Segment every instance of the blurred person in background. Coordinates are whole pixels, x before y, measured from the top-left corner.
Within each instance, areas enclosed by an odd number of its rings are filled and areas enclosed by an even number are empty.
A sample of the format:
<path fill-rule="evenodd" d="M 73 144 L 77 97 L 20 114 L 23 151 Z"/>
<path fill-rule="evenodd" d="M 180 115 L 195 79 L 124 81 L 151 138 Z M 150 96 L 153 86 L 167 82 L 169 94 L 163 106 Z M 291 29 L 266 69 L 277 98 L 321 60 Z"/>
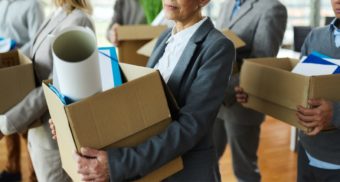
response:
<path fill-rule="evenodd" d="M 29 57 L 33 40 L 36 34 L 44 19 L 44 14 L 43 9 L 41 3 L 37 0 L 0 0 L 0 38 L 3 40 L 10 40 L 12 46 L 8 46 L 9 49 L 0 49 L 6 52 L 14 49 L 19 48 L 22 53 Z M 5 168 L 0 174 L 0 181 L 4 181 L 8 182 L 15 181 L 19 181 L 22 179 L 21 166 L 21 162 L 20 157 L 21 153 L 20 138 L 19 134 L 14 134 L 6 136 L 4 139 L 6 144 L 7 153 Z M 28 155 L 28 167 L 29 181 L 36 182 L 36 176 L 35 176 L 31 160 Z M 21 135 L 27 145 L 27 133 L 25 130 Z"/>
<path fill-rule="evenodd" d="M 107 38 L 114 46 L 118 46 L 117 33 L 117 27 L 121 25 L 126 25 L 147 24 L 151 25 L 153 21 L 162 10 L 162 0 L 116 0 L 114 7 L 114 14 L 108 28 L 107 33 Z"/>
<path fill-rule="evenodd" d="M 297 105 L 297 116 L 300 122 L 300 124 L 310 129 L 310 131 L 306 133 L 299 131 L 299 138 L 300 144 L 298 150 L 298 174 L 297 181 L 300 182 L 322 181 L 329 182 L 336 182 L 340 181 L 340 101 L 333 102 L 323 98 L 309 99 L 308 104 L 312 107 L 306 108 Z M 327 26 L 313 29 L 311 33 L 306 38 L 301 50 L 301 57 L 307 56 L 313 52 L 318 52 L 334 59 L 340 59 L 340 0 L 330 0 L 336 18 Z M 333 129 L 326 131 L 321 131 L 329 128 Z"/>
<path fill-rule="evenodd" d="M 222 4 L 220 13 L 217 20 L 216 27 L 219 29 L 229 29 L 238 35 L 247 45 L 242 48 L 236 50 L 236 64 L 234 72 L 240 69 L 244 58 L 276 57 L 282 42 L 287 22 L 287 11 L 284 5 L 277 0 L 226 0 Z M 232 77 L 225 93 L 225 98 L 218 115 L 214 128 L 214 139 L 218 155 L 220 158 L 225 150 L 227 142 L 231 148 L 233 171 L 238 181 L 243 182 L 259 182 L 261 178 L 260 172 L 258 166 L 258 162 L 257 152 L 259 144 L 260 126 L 264 119 L 264 114 L 244 107 L 240 104 L 236 102 L 234 87 L 239 85 L 239 74 L 235 73 Z"/>
<path fill-rule="evenodd" d="M 94 31 L 94 26 L 90 16 L 92 8 L 89 0 L 53 0 L 58 9 L 43 23 L 33 41 L 31 58 L 34 64 L 34 70 L 36 81 L 36 88 L 31 91 L 24 99 L 4 114 L 0 116 L 0 139 L 5 135 L 9 135 L 27 130 L 28 128 L 28 148 L 37 177 L 38 181 L 45 182 L 62 182 L 71 180 L 62 168 L 59 151 L 56 141 L 52 140 L 49 128 L 48 119 L 50 118 L 41 83 L 44 80 L 52 78 L 53 63 L 51 45 L 51 36 L 71 26 L 77 26 L 88 27 Z M 21 7 L 17 7 L 16 12 L 20 12 Z"/>

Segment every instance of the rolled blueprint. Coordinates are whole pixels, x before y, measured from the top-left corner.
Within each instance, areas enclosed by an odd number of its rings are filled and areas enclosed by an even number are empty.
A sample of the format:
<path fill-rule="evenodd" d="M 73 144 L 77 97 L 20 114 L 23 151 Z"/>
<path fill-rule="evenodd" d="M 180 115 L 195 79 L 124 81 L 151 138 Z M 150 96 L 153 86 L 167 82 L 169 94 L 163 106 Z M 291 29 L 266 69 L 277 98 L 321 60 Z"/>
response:
<path fill-rule="evenodd" d="M 97 47 L 95 34 L 89 28 L 77 27 L 70 27 L 57 34 L 52 42 L 53 58 L 58 84 L 61 94 L 68 97 L 74 101 L 77 101 L 83 99 L 101 91 L 101 83 Z"/>

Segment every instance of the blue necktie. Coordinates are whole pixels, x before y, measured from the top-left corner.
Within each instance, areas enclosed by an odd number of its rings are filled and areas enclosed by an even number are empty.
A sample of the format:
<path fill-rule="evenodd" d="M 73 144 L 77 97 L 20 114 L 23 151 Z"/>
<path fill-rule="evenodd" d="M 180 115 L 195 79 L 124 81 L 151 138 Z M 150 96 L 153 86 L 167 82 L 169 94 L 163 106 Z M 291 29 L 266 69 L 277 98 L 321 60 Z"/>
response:
<path fill-rule="evenodd" d="M 338 49 L 340 46 L 340 29 L 335 29 L 334 32 L 335 40 L 335 44 Z"/>
<path fill-rule="evenodd" d="M 230 19 L 231 21 L 233 19 L 239 10 L 241 5 L 241 0 L 235 0 L 235 5 L 234 5 Z"/>

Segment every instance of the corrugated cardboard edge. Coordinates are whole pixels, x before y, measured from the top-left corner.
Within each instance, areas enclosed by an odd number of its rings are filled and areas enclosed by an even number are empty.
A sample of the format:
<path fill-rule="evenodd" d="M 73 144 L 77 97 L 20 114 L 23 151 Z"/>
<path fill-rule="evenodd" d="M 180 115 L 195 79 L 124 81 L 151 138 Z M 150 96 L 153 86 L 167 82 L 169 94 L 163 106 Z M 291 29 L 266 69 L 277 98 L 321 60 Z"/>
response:
<path fill-rule="evenodd" d="M 169 176 L 169 177 L 175 174 L 183 169 L 183 163 L 182 159 L 180 157 L 173 160 L 159 168 L 150 173 L 146 176 L 141 179 L 140 179 L 135 182 L 158 182 L 164 180 L 164 176 Z M 178 168 L 178 166 L 181 166 L 182 168 Z"/>
<path fill-rule="evenodd" d="M 27 94 L 35 88 L 35 83 L 33 69 L 33 65 L 30 59 L 19 51 L 14 51 L 17 52 L 19 57 L 20 65 L 3 68 L 2 67 L 0 71 L 1 75 L 11 74 L 14 78 L 13 86 L 15 91 L 10 94 L 15 94 L 16 99 L 11 98 L 16 101 L 17 103 L 21 101 Z M 0 113 L 4 113 L 10 109 L 11 107 L 15 106 L 16 103 L 12 103 L 10 104 L 7 102 L 8 105 L 2 105 L 0 108 Z M 19 76 L 14 73 L 18 73 L 19 71 L 23 79 L 19 78 L 17 77 Z M 2 78 L 5 79 L 11 80 L 11 78 L 5 78 L 5 76 Z M 5 95 L 5 96 L 8 100 L 8 96 Z M 13 95 L 10 95 L 10 97 L 13 97 Z"/>
<path fill-rule="evenodd" d="M 167 26 L 160 25 L 160 26 L 140 25 L 126 25 L 124 26 L 119 26 L 117 29 L 118 40 L 120 41 L 124 41 L 143 40 L 149 40 L 159 36 L 159 35 L 167 29 Z"/>
<path fill-rule="evenodd" d="M 150 57 L 155 46 L 158 40 L 158 38 L 154 38 L 154 39 L 150 41 L 143 46 L 139 49 L 137 51 L 138 54 L 143 55 L 149 57 Z"/>
<path fill-rule="evenodd" d="M 222 32 L 226 37 L 232 41 L 236 49 L 241 48 L 247 45 L 246 44 L 240 37 L 239 37 L 233 32 L 231 30 L 225 29 L 223 30 L 222 31 Z"/>
<path fill-rule="evenodd" d="M 307 128 L 303 126 L 299 123 L 295 114 L 297 110 L 292 110 L 282 106 L 269 102 L 257 97 L 252 95 L 248 95 L 248 102 L 242 105 L 245 107 L 253 109 L 259 112 L 264 113 L 290 125 L 294 126 L 304 131 L 307 131 Z"/>
<path fill-rule="evenodd" d="M 76 151 L 76 147 L 72 132 L 68 123 L 68 117 L 64 108 L 64 106 L 60 101 L 58 97 L 54 94 L 46 84 L 51 83 L 51 80 L 48 81 L 43 81 L 43 88 L 48 107 L 51 117 L 54 122 L 57 131 L 63 131 L 63 135 L 59 135 L 57 140 L 59 148 L 60 148 L 59 152 L 62 160 L 62 166 L 68 174 L 70 176 L 71 176 L 73 181 L 81 181 L 80 175 L 77 172 L 76 163 L 71 155 Z M 68 146 L 65 146 L 67 142 Z M 67 147 L 65 149 L 61 147 Z"/>

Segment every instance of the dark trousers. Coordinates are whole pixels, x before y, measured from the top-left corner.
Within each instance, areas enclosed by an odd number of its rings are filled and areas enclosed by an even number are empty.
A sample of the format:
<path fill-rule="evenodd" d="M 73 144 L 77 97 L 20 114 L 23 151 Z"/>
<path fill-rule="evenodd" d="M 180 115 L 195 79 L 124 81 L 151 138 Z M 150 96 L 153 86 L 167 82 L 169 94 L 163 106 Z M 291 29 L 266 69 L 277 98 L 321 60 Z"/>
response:
<path fill-rule="evenodd" d="M 25 146 L 27 146 L 27 133 L 23 134 L 14 134 L 4 137 L 5 141 L 8 152 L 7 153 L 7 162 L 5 166 L 5 171 L 13 173 L 21 172 L 21 168 L 20 161 L 21 163 L 20 153 L 21 155 L 20 137 L 21 135 L 25 142 Z M 27 158 L 29 181 L 31 182 L 35 182 L 37 181 L 33 167 L 30 156 L 31 155 L 27 154 Z"/>
<path fill-rule="evenodd" d="M 297 182 L 340 182 L 340 170 L 330 170 L 322 169 L 310 166 L 309 164 L 309 160 L 304 149 L 301 144 L 299 144 L 298 153 L 298 169 Z"/>

